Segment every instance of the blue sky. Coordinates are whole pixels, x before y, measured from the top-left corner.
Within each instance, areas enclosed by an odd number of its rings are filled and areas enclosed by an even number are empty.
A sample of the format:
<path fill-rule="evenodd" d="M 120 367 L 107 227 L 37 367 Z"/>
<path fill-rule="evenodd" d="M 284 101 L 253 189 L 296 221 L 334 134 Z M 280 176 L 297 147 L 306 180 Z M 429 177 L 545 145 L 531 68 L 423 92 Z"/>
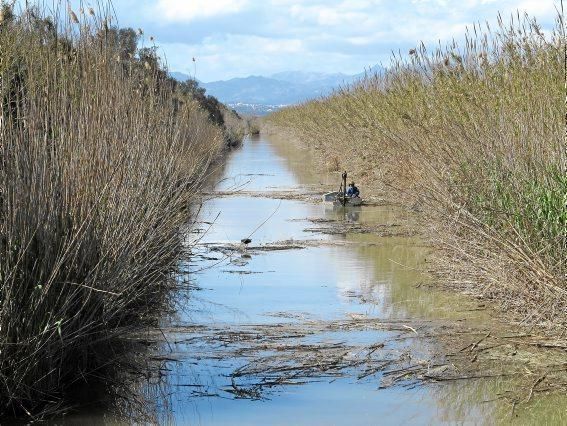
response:
<path fill-rule="evenodd" d="M 196 57 L 196 77 L 204 82 L 253 75 L 269 75 L 280 71 L 299 70 L 356 74 L 377 63 L 388 64 L 392 51 L 406 52 L 420 40 L 430 47 L 463 36 L 465 28 L 475 22 L 496 22 L 497 12 L 501 12 L 506 19 L 517 10 L 526 11 L 546 28 L 552 28 L 558 0 L 292 0 L 113 0 L 120 25 L 143 28 L 147 45 L 150 35 L 154 37 L 171 70 L 195 74 L 192 58 Z"/>

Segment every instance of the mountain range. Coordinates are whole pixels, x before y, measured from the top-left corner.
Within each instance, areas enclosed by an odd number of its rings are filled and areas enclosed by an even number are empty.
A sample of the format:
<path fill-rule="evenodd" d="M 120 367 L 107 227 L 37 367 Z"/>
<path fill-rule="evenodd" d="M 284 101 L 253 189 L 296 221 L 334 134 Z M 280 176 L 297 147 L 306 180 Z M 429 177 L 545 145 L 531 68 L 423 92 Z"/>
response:
<path fill-rule="evenodd" d="M 339 73 L 330 73 L 295 71 L 288 71 L 267 76 L 253 76 L 206 83 L 199 82 L 200 86 L 206 89 L 207 94 L 214 96 L 222 102 L 242 113 L 258 115 L 262 115 L 287 105 L 291 105 L 330 94 L 335 89 L 352 83 L 363 77 L 365 73 L 350 75 Z M 170 75 L 177 80 L 182 81 L 192 78 L 191 76 L 178 72 L 171 72 Z M 378 73 L 383 72 L 383 67 L 377 66 L 370 69 L 366 73 Z"/>

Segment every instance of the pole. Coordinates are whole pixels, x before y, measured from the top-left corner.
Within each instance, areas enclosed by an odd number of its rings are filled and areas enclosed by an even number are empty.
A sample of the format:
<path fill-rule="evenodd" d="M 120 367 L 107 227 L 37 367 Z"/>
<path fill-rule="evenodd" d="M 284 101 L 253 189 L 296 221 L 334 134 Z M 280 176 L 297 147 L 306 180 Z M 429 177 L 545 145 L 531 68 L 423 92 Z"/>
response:
<path fill-rule="evenodd" d="M 343 207 L 346 206 L 346 191 L 347 173 L 345 170 L 342 175 L 343 183 Z"/>
<path fill-rule="evenodd" d="M 564 63 L 564 77 L 565 111 L 564 130 L 563 163 L 563 173 L 567 173 L 567 51 L 566 28 L 564 8 L 564 2 L 565 1 L 561 0 L 560 4 L 561 12 L 560 16 L 561 32 L 561 36 L 563 45 Z"/>

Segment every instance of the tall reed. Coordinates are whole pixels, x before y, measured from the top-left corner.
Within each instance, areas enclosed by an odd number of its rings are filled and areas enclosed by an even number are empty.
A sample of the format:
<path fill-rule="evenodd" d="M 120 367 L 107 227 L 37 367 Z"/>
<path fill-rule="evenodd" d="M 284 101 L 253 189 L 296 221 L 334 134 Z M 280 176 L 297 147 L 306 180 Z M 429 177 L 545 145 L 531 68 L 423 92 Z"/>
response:
<path fill-rule="evenodd" d="M 508 25 L 499 17 L 498 29 L 476 25 L 468 31 L 463 44 L 454 43 L 429 53 L 424 44 L 410 50 L 408 57 L 394 57 L 388 73 L 370 76 L 325 98 L 282 110 L 268 118 L 273 124 L 293 130 L 303 140 L 321 149 L 326 157 L 340 157 L 341 168 L 349 168 L 379 189 L 405 198 L 408 203 L 425 207 L 427 228 L 431 242 L 439 249 L 437 271 L 443 279 L 477 294 L 494 298 L 505 308 L 513 307 L 531 324 L 542 324 L 560 330 L 567 324 L 567 159 L 564 145 L 564 39 L 561 15 L 551 35 L 545 36 L 538 24 L 528 17 L 514 16 Z"/>
<path fill-rule="evenodd" d="M 16 17 L 4 6 L 0 28 L 0 413 L 35 416 L 72 399 L 71 390 L 79 384 L 107 380 L 104 367 L 112 361 L 116 341 L 126 333 L 154 323 L 160 310 L 168 306 L 169 290 L 176 286 L 175 277 L 182 241 L 180 229 L 187 219 L 188 208 L 211 163 L 223 147 L 222 133 L 192 101 L 178 102 L 172 87 L 162 80 L 163 71 L 149 64 L 123 57 L 119 46 L 110 39 L 109 19 L 90 11 L 57 10 L 53 17 L 43 17 L 39 10 L 29 9 Z"/>

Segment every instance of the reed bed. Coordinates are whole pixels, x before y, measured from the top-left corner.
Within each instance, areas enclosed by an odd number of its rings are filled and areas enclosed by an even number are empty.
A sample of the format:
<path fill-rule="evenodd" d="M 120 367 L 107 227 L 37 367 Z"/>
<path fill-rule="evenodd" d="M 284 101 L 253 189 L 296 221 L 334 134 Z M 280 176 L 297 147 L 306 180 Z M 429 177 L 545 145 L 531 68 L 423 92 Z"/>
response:
<path fill-rule="evenodd" d="M 493 298 L 504 310 L 515 309 L 525 324 L 545 326 L 561 333 L 567 323 L 567 160 L 565 141 L 565 41 L 563 16 L 558 15 L 554 30 L 546 35 L 535 21 L 527 16 L 516 15 L 507 23 L 499 16 L 497 28 L 476 25 L 468 31 L 462 44 L 455 43 L 430 51 L 422 44 L 410 50 L 407 56 L 395 56 L 386 74 L 367 76 L 357 83 L 337 91 L 328 97 L 285 109 L 270 116 L 268 123 L 288 130 L 335 162 L 334 169 L 348 169 L 371 190 L 381 191 L 424 211 L 424 228 L 437 251 L 435 273 L 444 281 L 478 295 Z"/>
<path fill-rule="evenodd" d="M 108 368 L 119 355 L 119 343 L 125 334 L 156 323 L 159 313 L 169 306 L 170 290 L 177 286 L 176 273 L 182 245 L 181 227 L 187 222 L 189 208 L 209 168 L 224 146 L 222 133 L 190 99 L 181 100 L 170 83 L 163 79 L 164 72 L 157 62 L 125 56 L 119 44 L 112 40 L 109 19 L 92 10 L 71 11 L 62 6 L 50 17 L 42 16 L 39 10 L 29 9 L 15 16 L 8 6 L 2 6 L 0 33 L 0 415 L 26 415 L 34 419 L 72 403 L 76 388 L 113 381 Z"/>

